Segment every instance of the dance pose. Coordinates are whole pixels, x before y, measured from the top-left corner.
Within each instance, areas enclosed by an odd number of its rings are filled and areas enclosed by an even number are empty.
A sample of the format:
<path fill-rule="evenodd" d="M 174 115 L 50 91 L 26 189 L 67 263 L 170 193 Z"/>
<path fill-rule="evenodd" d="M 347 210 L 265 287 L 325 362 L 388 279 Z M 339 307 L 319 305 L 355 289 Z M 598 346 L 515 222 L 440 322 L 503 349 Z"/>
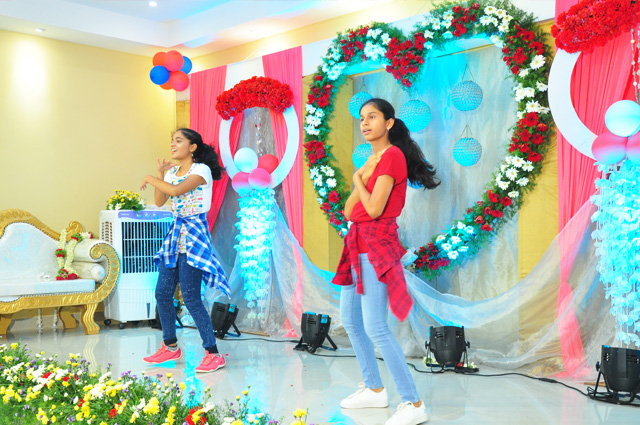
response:
<path fill-rule="evenodd" d="M 176 329 L 176 313 L 172 300 L 179 281 L 184 302 L 201 336 L 206 354 L 195 372 L 212 372 L 225 366 L 225 360 L 218 350 L 211 320 L 201 299 L 201 285 L 203 278 L 208 286 L 217 287 L 228 295 L 229 291 L 226 276 L 212 250 L 212 243 L 206 216 L 212 201 L 212 181 L 221 179 L 223 169 L 213 148 L 203 143 L 201 135 L 191 129 L 181 128 L 174 133 L 171 143 L 171 158 L 180 164 L 158 159 L 157 177 L 148 175 L 143 179 L 141 189 L 145 189 L 148 183 L 155 188 L 155 204 L 162 207 L 170 197 L 174 220 L 154 260 L 160 271 L 155 294 L 163 335 L 162 347 L 154 354 L 144 358 L 145 362 L 155 364 L 182 358 L 182 353 L 177 344 Z"/>
<path fill-rule="evenodd" d="M 396 221 L 404 205 L 408 180 L 428 189 L 434 189 L 440 182 L 435 179 L 435 170 L 425 159 L 419 146 L 412 140 L 405 124 L 395 116 L 394 107 L 385 100 L 375 98 L 366 102 L 360 109 L 360 127 L 366 141 L 371 144 L 373 153 L 364 166 L 353 175 L 354 188 L 345 205 L 345 217 L 354 222 L 345 238 L 343 251 L 334 280 L 335 284 L 342 285 L 340 308 L 342 322 L 352 343 L 364 380 L 356 392 L 341 401 L 341 407 L 346 409 L 380 407 L 388 407 L 388 396 L 381 379 L 373 346 L 379 350 L 392 375 L 402 401 L 394 415 L 386 421 L 386 425 L 415 425 L 429 420 L 424 405 L 418 394 L 401 348 L 386 323 L 387 305 L 399 320 L 405 320 L 414 302 L 408 293 L 400 259 L 406 252 L 399 240 Z"/>

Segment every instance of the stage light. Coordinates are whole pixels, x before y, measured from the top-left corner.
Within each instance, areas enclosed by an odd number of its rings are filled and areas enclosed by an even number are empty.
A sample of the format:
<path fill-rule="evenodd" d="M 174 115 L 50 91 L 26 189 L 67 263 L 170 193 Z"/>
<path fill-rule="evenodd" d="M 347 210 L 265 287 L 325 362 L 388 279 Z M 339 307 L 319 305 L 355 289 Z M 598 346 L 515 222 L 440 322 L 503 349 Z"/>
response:
<path fill-rule="evenodd" d="M 619 404 L 631 404 L 640 390 L 640 351 L 631 349 L 607 346 L 603 344 L 601 354 L 601 362 L 596 364 L 596 370 L 599 371 L 595 390 L 589 394 L 591 398 L 598 400 Z M 602 375 L 607 389 L 606 393 L 598 394 L 598 385 Z M 629 400 L 622 400 L 628 396 L 619 394 L 620 393 L 628 393 Z"/>
<path fill-rule="evenodd" d="M 437 363 L 444 369 L 445 366 L 451 366 L 458 367 L 459 364 L 466 364 L 467 359 L 467 347 L 471 347 L 469 343 L 465 341 L 464 327 L 447 326 L 434 328 L 433 325 L 430 329 L 430 337 L 429 342 L 425 342 L 425 347 L 428 353 L 432 352 Z M 461 361 L 464 353 L 464 361 Z"/>
<path fill-rule="evenodd" d="M 300 351 L 306 351 L 313 353 L 320 347 L 327 349 L 327 347 L 322 346 L 322 344 L 326 338 L 332 346 L 334 351 L 337 350 L 337 347 L 328 334 L 330 327 L 331 319 L 328 315 L 322 314 L 318 314 L 311 312 L 307 312 L 302 314 L 301 325 L 302 336 L 294 349 Z"/>
<path fill-rule="evenodd" d="M 215 302 L 211 314 L 211 319 L 214 331 L 216 337 L 222 339 L 228 334 L 240 337 L 241 333 L 235 324 L 235 322 L 239 309 L 233 304 L 226 304 L 218 302 Z M 233 327 L 237 334 L 231 334 L 228 332 L 231 327 Z"/>

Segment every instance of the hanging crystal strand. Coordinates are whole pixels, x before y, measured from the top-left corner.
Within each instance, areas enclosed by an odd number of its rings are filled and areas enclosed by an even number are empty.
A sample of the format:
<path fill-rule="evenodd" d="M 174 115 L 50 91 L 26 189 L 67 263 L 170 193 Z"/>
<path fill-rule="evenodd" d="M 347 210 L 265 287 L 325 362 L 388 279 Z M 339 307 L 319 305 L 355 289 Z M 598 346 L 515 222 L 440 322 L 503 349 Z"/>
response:
<path fill-rule="evenodd" d="M 638 41 L 640 40 L 640 26 L 631 29 L 631 36 L 632 70 L 634 91 L 635 91 L 636 102 L 640 104 L 640 88 L 639 84 L 640 70 L 640 58 L 639 54 L 640 44 Z M 634 40 L 634 33 L 636 34 L 636 38 Z"/>
<path fill-rule="evenodd" d="M 257 109 L 255 114 L 256 118 L 255 128 L 256 152 L 260 155 L 264 154 L 263 149 L 264 144 L 262 138 L 262 111 L 259 109 Z"/>

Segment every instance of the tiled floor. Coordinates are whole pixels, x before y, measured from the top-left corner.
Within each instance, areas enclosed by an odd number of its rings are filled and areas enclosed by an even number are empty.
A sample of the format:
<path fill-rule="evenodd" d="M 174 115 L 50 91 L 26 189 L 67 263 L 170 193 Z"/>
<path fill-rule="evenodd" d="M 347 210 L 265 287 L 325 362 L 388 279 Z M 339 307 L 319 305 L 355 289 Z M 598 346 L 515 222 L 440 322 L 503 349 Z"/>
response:
<path fill-rule="evenodd" d="M 317 353 L 327 358 L 293 350 L 294 343 L 269 341 L 245 333 L 239 338 L 229 336 L 218 342 L 219 349 L 227 355 L 227 366 L 214 373 L 196 376 L 194 370 L 204 354 L 197 331 L 193 329 L 179 330 L 179 339 L 186 356 L 178 361 L 151 368 L 142 361 L 142 357 L 154 352 L 161 343 L 161 332 L 147 327 L 131 327 L 121 330 L 114 326 L 102 328 L 99 335 L 85 336 L 82 328 L 69 331 L 46 329 L 39 333 L 34 326 L 15 326 L 7 336 L 7 342 L 21 340 L 32 349 L 66 357 L 70 353 L 80 353 L 93 364 L 101 365 L 112 364 L 114 374 L 123 372 L 165 374 L 172 371 L 175 380 L 182 380 L 199 388 L 211 387 L 214 400 L 233 399 L 251 384 L 251 397 L 257 408 L 289 423 L 294 408 L 307 408 L 310 414 L 308 423 L 322 424 L 369 425 L 384 424 L 400 400 L 385 365 L 379 362 L 381 373 L 389 391 L 390 409 L 340 410 L 338 401 L 352 392 L 362 378 L 355 358 L 333 358 L 353 354 L 343 341 L 336 341 L 340 349 L 336 352 L 320 349 Z M 519 376 L 488 377 L 453 374 L 423 374 L 412 371 L 419 391 L 427 405 L 432 423 L 461 424 L 560 424 L 640 424 L 640 409 L 597 402 L 559 385 L 536 381 Z M 493 370 L 479 365 L 481 374 L 501 373 L 505 371 Z M 425 370 L 419 359 L 410 359 L 420 370 Z M 567 382 L 585 392 L 587 388 L 579 383 Z"/>

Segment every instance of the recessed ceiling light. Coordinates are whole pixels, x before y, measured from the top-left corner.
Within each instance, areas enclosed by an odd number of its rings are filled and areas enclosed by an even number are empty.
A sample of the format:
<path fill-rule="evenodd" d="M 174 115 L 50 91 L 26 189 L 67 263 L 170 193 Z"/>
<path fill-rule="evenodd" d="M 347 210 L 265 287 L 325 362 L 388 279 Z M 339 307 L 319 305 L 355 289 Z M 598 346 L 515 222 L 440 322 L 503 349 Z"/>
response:
<path fill-rule="evenodd" d="M 156 7 L 158 3 L 155 1 L 151 1 L 148 3 L 150 7 Z"/>
<path fill-rule="evenodd" d="M 45 32 L 47 30 L 43 28 L 36 28 L 35 31 L 39 33 Z"/>

